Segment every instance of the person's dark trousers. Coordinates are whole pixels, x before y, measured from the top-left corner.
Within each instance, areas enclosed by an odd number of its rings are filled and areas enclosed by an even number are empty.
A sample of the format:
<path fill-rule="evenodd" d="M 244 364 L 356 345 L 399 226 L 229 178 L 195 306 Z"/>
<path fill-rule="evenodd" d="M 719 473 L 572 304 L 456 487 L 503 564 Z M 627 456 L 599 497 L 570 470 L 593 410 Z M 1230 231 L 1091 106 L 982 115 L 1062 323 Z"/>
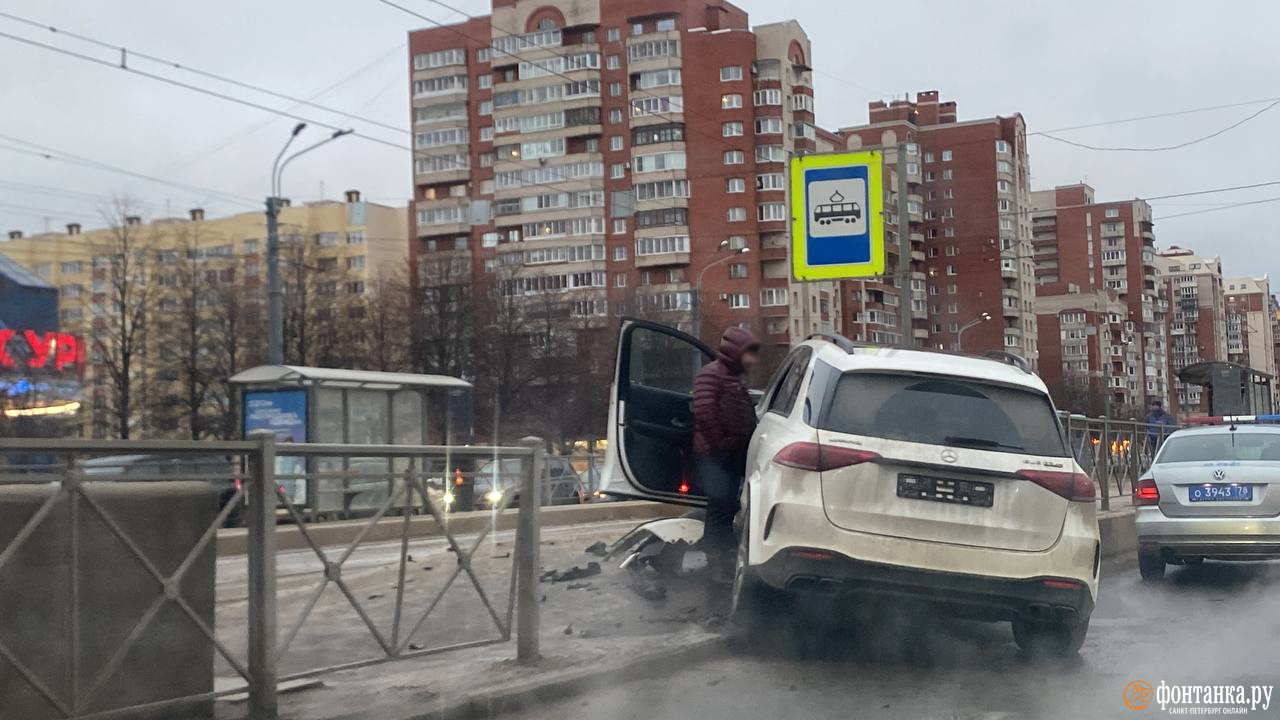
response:
<path fill-rule="evenodd" d="M 698 456 L 695 460 L 695 472 L 707 499 L 702 547 L 708 558 L 708 563 L 721 563 L 725 568 L 731 560 L 736 543 L 733 533 L 732 524 L 739 507 L 739 495 L 742 478 L 740 461 L 736 462 L 731 456 Z"/>

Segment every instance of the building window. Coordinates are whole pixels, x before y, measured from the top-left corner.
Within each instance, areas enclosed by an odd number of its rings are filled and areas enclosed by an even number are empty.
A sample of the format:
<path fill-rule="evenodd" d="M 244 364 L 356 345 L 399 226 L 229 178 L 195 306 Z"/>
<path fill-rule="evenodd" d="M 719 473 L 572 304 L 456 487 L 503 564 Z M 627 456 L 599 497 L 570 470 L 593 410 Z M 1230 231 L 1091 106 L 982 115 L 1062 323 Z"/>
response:
<path fill-rule="evenodd" d="M 613 70 L 620 69 L 621 64 L 619 55 L 611 55 L 607 57 L 606 64 L 606 69 Z"/>
<path fill-rule="evenodd" d="M 622 87 L 621 82 L 609 82 L 608 89 L 609 95 L 615 97 L 620 96 L 622 92 Z"/>
<path fill-rule="evenodd" d="M 479 129 L 479 140 L 482 142 L 492 142 L 494 139 L 494 126 L 485 126 L 480 128 Z"/>
<path fill-rule="evenodd" d="M 732 279 L 744 279 L 748 277 L 748 265 L 744 263 L 733 263 L 728 266 L 729 276 Z"/>
<path fill-rule="evenodd" d="M 631 29 L 631 35 L 635 36 L 644 35 L 644 27 L 643 23 L 636 22 L 632 24 Z"/>
<path fill-rule="evenodd" d="M 655 27 L 657 32 L 668 32 L 676 29 L 676 22 L 674 18 L 662 18 L 657 21 Z"/>
<path fill-rule="evenodd" d="M 625 273 L 615 273 L 614 278 L 614 287 L 619 288 L 623 288 L 627 285 L 626 281 L 626 277 L 627 277 Z"/>
<path fill-rule="evenodd" d="M 743 207 L 732 207 L 727 209 L 727 221 L 732 222 L 738 222 L 745 221 L 747 217 L 746 209 Z"/>
<path fill-rule="evenodd" d="M 620 179 L 625 177 L 626 173 L 626 168 L 624 163 L 615 163 L 610 166 L 610 175 L 612 179 Z"/>
<path fill-rule="evenodd" d="M 337 245 L 337 233 L 333 232 L 326 232 L 324 233 L 319 233 L 315 235 L 315 245 L 324 247 L 335 246 Z"/>
<path fill-rule="evenodd" d="M 745 293 L 733 293 L 729 295 L 728 301 L 730 309 L 745 309 L 750 307 L 749 294 Z"/>
<path fill-rule="evenodd" d="M 781 117 L 767 117 L 765 118 L 759 118 L 755 120 L 755 132 L 757 135 L 766 134 L 780 134 L 784 131 Z"/>
<path fill-rule="evenodd" d="M 729 250 L 740 250 L 746 246 L 746 240 L 745 236 L 739 235 L 732 235 L 727 238 L 728 246 Z"/>
<path fill-rule="evenodd" d="M 785 177 L 783 173 L 763 173 L 756 176 L 756 189 L 761 191 L 780 190 L 785 190 Z"/>
<path fill-rule="evenodd" d="M 355 245 L 364 244 L 365 240 L 365 236 L 364 231 L 358 230 L 351 231 L 347 231 L 345 239 L 347 245 Z M 245 252 L 249 252 L 247 248 Z"/>
<path fill-rule="evenodd" d="M 346 263 L 347 270 L 360 270 L 365 268 L 365 256 L 353 256 L 347 258 Z"/>
<path fill-rule="evenodd" d="M 609 111 L 608 119 L 610 124 L 618 124 L 623 122 L 623 114 L 621 108 L 614 108 Z"/>
<path fill-rule="evenodd" d="M 627 247 L 620 245 L 613 248 L 613 260 L 619 262 L 627 260 Z"/>
<path fill-rule="evenodd" d="M 606 40 L 610 42 L 616 42 L 620 40 L 620 28 L 607 28 L 606 31 Z"/>
<path fill-rule="evenodd" d="M 626 218 L 615 218 L 612 223 L 612 234 L 625 234 L 627 231 Z"/>
<path fill-rule="evenodd" d="M 758 219 L 761 221 L 781 221 L 786 220 L 787 216 L 786 207 L 784 203 L 762 203 L 758 205 Z"/>
<path fill-rule="evenodd" d="M 953 199 L 954 197 L 953 188 L 944 188 L 943 195 L 944 199 Z"/>
<path fill-rule="evenodd" d="M 1119 218 L 1120 213 L 1118 208 L 1109 208 L 1105 210 L 1105 218 Z"/>
<path fill-rule="evenodd" d="M 739 165 L 745 163 L 745 155 L 743 151 L 739 150 L 732 150 L 724 152 L 724 165 Z"/>
<path fill-rule="evenodd" d="M 614 135 L 610 137 L 610 151 L 621 151 L 624 147 L 624 138 L 619 135 Z"/>
<path fill-rule="evenodd" d="M 782 145 L 761 145 L 756 147 L 755 152 L 755 156 L 756 162 L 785 162 L 786 158 L 786 151 Z"/>
<path fill-rule="evenodd" d="M 948 162 L 952 160 L 952 150 L 943 150 L 941 154 L 941 160 L 944 162 Z"/>
<path fill-rule="evenodd" d="M 1003 140 L 997 140 L 995 143 L 995 148 L 997 153 L 1006 153 L 1010 152 L 1010 145 L 1007 141 Z"/>
<path fill-rule="evenodd" d="M 754 105 L 758 107 L 761 106 L 780 106 L 782 102 L 782 90 L 775 88 L 771 89 L 764 89 L 755 91 L 753 95 Z"/>
<path fill-rule="evenodd" d="M 733 137 L 742 136 L 744 133 L 744 124 L 739 121 L 735 121 L 731 122 L 726 122 L 722 124 L 722 136 L 727 137 Z"/>
<path fill-rule="evenodd" d="M 721 82 L 743 80 L 742 66 L 728 66 L 720 68 L 720 78 Z"/>
<path fill-rule="evenodd" d="M 743 100 L 741 94 L 733 93 L 722 95 L 721 102 L 722 109 L 735 109 L 743 107 Z"/>
<path fill-rule="evenodd" d="M 950 276 L 955 276 L 957 273 L 956 269 L 954 265 L 946 265 L 946 274 Z"/>
<path fill-rule="evenodd" d="M 767 307 L 786 306 L 787 302 L 787 292 L 786 288 L 763 288 L 760 292 L 760 306 Z"/>
<path fill-rule="evenodd" d="M 947 227 L 944 231 L 944 236 L 949 238 L 956 236 L 956 229 L 953 227 Z"/>
<path fill-rule="evenodd" d="M 729 178 L 726 182 L 726 193 L 740 193 L 745 192 L 745 180 L 742 178 Z"/>

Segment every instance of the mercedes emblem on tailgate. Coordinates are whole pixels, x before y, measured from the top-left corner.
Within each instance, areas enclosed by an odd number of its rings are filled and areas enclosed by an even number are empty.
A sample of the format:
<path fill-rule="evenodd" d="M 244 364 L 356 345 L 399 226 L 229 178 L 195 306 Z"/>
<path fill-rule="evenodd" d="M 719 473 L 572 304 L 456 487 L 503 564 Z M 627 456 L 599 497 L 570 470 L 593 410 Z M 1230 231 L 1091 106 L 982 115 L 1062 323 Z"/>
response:
<path fill-rule="evenodd" d="M 945 462 L 950 464 L 955 463 L 958 459 L 958 454 L 954 450 L 946 449 L 941 452 L 941 459 Z"/>

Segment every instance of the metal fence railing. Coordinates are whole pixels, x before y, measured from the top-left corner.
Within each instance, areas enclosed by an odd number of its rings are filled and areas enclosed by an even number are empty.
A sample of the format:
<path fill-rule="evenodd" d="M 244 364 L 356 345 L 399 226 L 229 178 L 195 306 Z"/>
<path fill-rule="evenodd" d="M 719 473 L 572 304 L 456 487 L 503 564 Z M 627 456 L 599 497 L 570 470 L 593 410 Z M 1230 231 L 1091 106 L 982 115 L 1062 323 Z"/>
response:
<path fill-rule="evenodd" d="M 1131 494 L 1135 483 L 1150 466 L 1160 445 L 1178 427 L 1166 425 L 1156 425 L 1138 421 L 1088 417 L 1063 413 L 1061 417 L 1072 451 L 1081 467 L 1092 477 L 1098 488 L 1101 509 L 1108 511 L 1114 498 Z"/>
<path fill-rule="evenodd" d="M 539 538 L 538 511 L 547 456 L 540 439 L 528 438 L 517 447 L 280 444 L 267 434 L 247 441 L 217 442 L 41 440 L 41 449 L 57 462 L 38 466 L 0 465 L 0 485 L 39 488 L 47 495 L 13 533 L 0 533 L 0 573 L 34 549 L 29 542 L 56 511 L 65 521 L 65 566 L 70 569 L 61 602 L 67 609 L 67 625 L 55 648 L 43 647 L 24 658 L 20 648 L 0 635 L 0 685 L 36 694 L 52 711 L 49 716 L 88 720 L 144 710 L 157 712 L 212 700 L 219 696 L 248 692 L 248 720 L 265 720 L 277 716 L 276 690 L 278 682 L 383 662 L 516 639 L 518 660 L 537 658 Z M 501 458 L 520 467 L 520 503 L 508 577 L 485 585 L 473 565 L 492 525 L 465 539 L 452 531 L 440 494 L 429 489 L 429 476 L 443 457 Z M 389 488 L 346 546 L 328 549 L 315 539 L 276 474 L 278 457 L 378 459 L 388 469 L 382 476 Z M 163 612 L 171 619 L 172 608 L 215 650 L 217 663 L 240 680 L 216 689 L 114 705 L 105 691 L 121 672 L 138 671 L 137 659 L 127 660 Z M 186 529 L 195 539 L 176 564 L 154 562 L 154 538 L 139 541 L 148 523 L 172 522 L 167 518 L 122 517 L 102 500 L 113 483 L 137 484 L 167 480 L 212 482 L 219 494 L 219 510 L 206 527 Z M 83 578 L 87 547 L 80 535 L 90 523 L 111 538 L 111 562 L 140 564 L 144 571 L 145 611 L 125 622 L 106 662 L 86 662 L 83 596 L 93 580 Z M 194 602 L 193 578 L 212 567 L 213 542 L 219 528 L 240 513 L 249 535 L 244 572 L 243 616 L 221 628 L 211 617 L 211 582 Z M 394 597 L 378 618 L 343 571 L 368 534 L 389 512 L 405 510 L 401 527 Z M 469 590 L 492 624 L 490 636 L 434 645 L 423 641 L 423 628 L 455 585 Z M 325 604 L 323 632 L 340 623 L 362 630 L 377 649 L 364 658 L 348 652 L 315 665 L 297 651 L 298 634 L 315 621 L 321 598 L 332 587 L 344 601 Z M 429 589 L 406 578 L 410 562 L 410 515 L 432 515 L 455 562 L 440 586 Z M 303 598 L 300 608 L 284 617 L 277 582 L 276 526 L 283 516 L 295 523 L 308 549 L 289 561 L 315 574 L 314 585 L 300 571 L 291 579 L 290 602 Z M 29 449 L 31 441 L 0 439 L 0 458 Z M 0 607 L 0 615 L 14 616 L 11 608 Z"/>

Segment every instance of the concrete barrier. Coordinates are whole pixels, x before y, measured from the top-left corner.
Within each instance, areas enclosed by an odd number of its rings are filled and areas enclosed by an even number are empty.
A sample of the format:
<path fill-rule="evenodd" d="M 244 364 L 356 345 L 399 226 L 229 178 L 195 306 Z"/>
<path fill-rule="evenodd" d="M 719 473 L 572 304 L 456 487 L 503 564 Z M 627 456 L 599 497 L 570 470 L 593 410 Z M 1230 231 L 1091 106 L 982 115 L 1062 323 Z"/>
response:
<path fill-rule="evenodd" d="M 1099 515 L 1100 537 L 1103 557 L 1108 558 L 1136 551 L 1137 543 L 1136 529 L 1133 509 L 1104 513 Z"/>
<path fill-rule="evenodd" d="M 540 524 L 543 528 L 600 522 L 634 520 L 638 523 L 655 518 L 679 516 L 691 509 L 686 507 L 643 501 L 628 501 L 546 507 L 542 508 Z M 447 518 L 450 531 L 455 534 L 469 534 L 478 532 L 491 525 L 497 530 L 514 530 L 519 510 L 510 509 L 496 515 L 490 511 L 451 513 Z M 320 547 L 347 545 L 369 524 L 366 519 L 308 524 L 305 529 Z M 219 530 L 216 547 L 220 556 L 242 555 L 247 552 L 247 530 L 240 528 Z M 404 519 L 400 517 L 384 517 L 365 535 L 364 543 L 396 541 L 400 540 Z M 279 525 L 276 534 L 277 549 L 282 551 L 308 548 L 306 540 L 296 525 Z M 442 536 L 442 529 L 431 515 L 417 515 L 409 519 L 409 534 L 411 538 L 428 538 Z"/>

